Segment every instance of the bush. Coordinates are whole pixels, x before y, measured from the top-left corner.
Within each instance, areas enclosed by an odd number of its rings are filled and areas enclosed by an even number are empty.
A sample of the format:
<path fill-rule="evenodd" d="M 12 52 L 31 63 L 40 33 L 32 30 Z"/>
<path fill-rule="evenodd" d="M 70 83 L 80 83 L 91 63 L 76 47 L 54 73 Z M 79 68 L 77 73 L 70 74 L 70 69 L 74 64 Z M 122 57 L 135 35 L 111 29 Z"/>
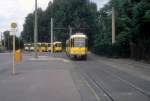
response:
<path fill-rule="evenodd" d="M 102 56 L 112 57 L 117 58 L 122 57 L 126 58 L 124 57 L 129 57 L 130 55 L 129 47 L 128 43 L 118 43 L 118 42 L 112 45 L 113 44 L 100 44 L 96 46 L 93 46 L 92 51 L 92 52 Z"/>

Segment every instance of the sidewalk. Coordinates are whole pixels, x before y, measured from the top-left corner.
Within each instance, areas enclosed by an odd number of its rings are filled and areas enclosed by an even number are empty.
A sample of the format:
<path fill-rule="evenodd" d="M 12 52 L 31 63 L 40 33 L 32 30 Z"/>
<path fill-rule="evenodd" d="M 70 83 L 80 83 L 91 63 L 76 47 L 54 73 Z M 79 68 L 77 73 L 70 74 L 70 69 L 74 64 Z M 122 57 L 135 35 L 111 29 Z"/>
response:
<path fill-rule="evenodd" d="M 150 81 L 150 64 L 147 64 L 141 61 L 136 61 L 129 59 L 125 59 L 119 58 L 121 59 L 110 58 L 98 56 L 94 54 L 91 53 L 91 55 L 95 57 L 96 58 L 95 60 L 104 64 L 109 65 L 109 66 L 120 70 L 131 74 L 135 76 L 137 76 L 148 81 Z"/>
<path fill-rule="evenodd" d="M 79 92 L 78 91 L 76 88 L 73 80 L 69 70 L 65 67 L 70 65 L 68 63 L 68 65 L 64 63 L 59 60 L 55 60 L 57 61 L 47 61 L 41 62 L 33 61 L 29 61 L 21 63 L 17 66 L 17 74 L 14 76 L 8 75 L 0 79 L 0 97 L 1 101 L 81 101 Z"/>

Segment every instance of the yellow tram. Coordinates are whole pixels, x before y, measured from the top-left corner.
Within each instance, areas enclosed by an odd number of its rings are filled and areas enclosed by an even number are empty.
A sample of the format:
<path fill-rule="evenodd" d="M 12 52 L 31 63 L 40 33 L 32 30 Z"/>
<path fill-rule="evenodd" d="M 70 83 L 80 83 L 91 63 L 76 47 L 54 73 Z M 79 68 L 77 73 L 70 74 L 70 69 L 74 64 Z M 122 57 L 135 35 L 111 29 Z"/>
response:
<path fill-rule="evenodd" d="M 47 52 L 51 52 L 52 50 L 52 44 L 51 43 L 47 43 Z"/>
<path fill-rule="evenodd" d="M 81 33 L 76 33 L 76 34 L 71 36 L 66 42 L 66 54 L 69 56 L 76 58 L 81 58 L 86 60 L 87 56 L 88 48 L 87 43 L 87 39 L 88 39 L 86 35 L 84 35 Z"/>
<path fill-rule="evenodd" d="M 41 48 L 40 52 L 46 52 L 47 50 L 47 43 L 41 43 Z"/>
<path fill-rule="evenodd" d="M 31 43 L 30 51 L 34 51 L 35 50 L 34 43 Z"/>
<path fill-rule="evenodd" d="M 62 52 L 62 42 L 59 42 L 57 41 L 53 43 L 53 52 Z"/>
<path fill-rule="evenodd" d="M 41 42 L 37 43 L 37 51 L 40 52 L 41 52 L 41 43 L 39 43 Z"/>
<path fill-rule="evenodd" d="M 30 51 L 31 44 L 30 43 L 26 43 L 25 45 L 24 43 L 24 50 L 26 51 Z"/>
<path fill-rule="evenodd" d="M 41 42 L 43 43 L 39 42 L 37 44 L 37 51 L 40 52 L 51 52 L 49 51 L 58 52 L 62 52 L 62 48 L 63 50 L 62 46 L 62 42 L 57 41 L 52 43 L 47 43 Z M 34 51 L 35 49 L 35 48 L 33 43 L 29 43 L 31 44 L 24 44 L 24 48 L 25 46 L 24 50 L 27 51 Z"/>

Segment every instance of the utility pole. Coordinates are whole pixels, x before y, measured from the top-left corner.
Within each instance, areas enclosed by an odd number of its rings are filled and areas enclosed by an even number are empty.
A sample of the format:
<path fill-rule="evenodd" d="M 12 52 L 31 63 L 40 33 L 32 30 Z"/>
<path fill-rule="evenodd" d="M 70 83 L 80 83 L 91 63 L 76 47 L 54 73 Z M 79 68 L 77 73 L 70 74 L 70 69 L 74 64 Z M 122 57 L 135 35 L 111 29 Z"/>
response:
<path fill-rule="evenodd" d="M 8 40 L 8 49 L 10 52 L 10 35 L 9 33 Z"/>
<path fill-rule="evenodd" d="M 20 36 L 19 39 L 19 49 L 21 49 L 20 44 Z"/>
<path fill-rule="evenodd" d="M 53 18 L 51 18 L 51 53 L 53 53 Z"/>
<path fill-rule="evenodd" d="M 52 13 L 51 18 L 51 55 L 53 52 L 53 0 L 52 1 L 52 8 L 51 15 Z"/>
<path fill-rule="evenodd" d="M 38 35 L 38 31 L 37 26 L 38 28 L 37 23 L 37 18 L 38 20 L 37 15 L 37 0 L 35 0 L 35 18 L 34 31 L 34 43 L 35 51 L 34 49 L 35 53 L 35 58 L 38 58 L 37 47 L 37 43 Z"/>
<path fill-rule="evenodd" d="M 112 8 L 112 44 L 116 43 L 115 42 L 115 10 L 113 6 Z"/>
<path fill-rule="evenodd" d="M 3 32 L 4 44 L 4 48 L 6 48 L 6 42 L 4 33 Z"/>
<path fill-rule="evenodd" d="M 3 46 L 2 43 L 2 32 L 0 32 L 1 34 L 1 44 L 0 42 L 1 46 Z"/>
<path fill-rule="evenodd" d="M 72 33 L 72 27 L 69 26 L 69 34 L 71 37 Z"/>

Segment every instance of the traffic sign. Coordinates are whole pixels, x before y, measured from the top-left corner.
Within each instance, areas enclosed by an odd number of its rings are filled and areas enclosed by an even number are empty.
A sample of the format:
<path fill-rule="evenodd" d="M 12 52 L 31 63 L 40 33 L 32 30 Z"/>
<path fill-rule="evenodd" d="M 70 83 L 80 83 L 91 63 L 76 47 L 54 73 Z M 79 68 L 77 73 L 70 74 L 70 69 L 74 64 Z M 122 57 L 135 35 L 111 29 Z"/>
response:
<path fill-rule="evenodd" d="M 16 28 L 17 26 L 18 25 L 14 22 L 11 23 L 11 28 Z"/>

